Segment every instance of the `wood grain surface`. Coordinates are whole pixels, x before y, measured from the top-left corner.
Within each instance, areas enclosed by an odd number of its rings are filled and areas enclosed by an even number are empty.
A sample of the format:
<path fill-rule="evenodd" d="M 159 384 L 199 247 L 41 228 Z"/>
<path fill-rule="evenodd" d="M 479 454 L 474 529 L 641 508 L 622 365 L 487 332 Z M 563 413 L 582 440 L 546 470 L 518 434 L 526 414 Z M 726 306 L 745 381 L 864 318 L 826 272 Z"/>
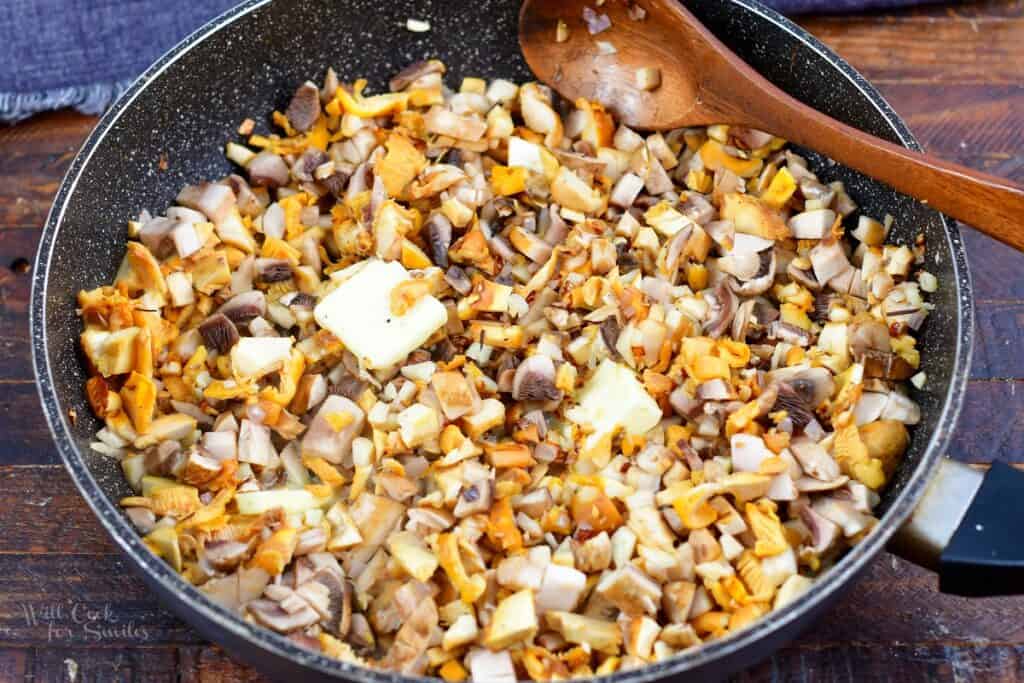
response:
<path fill-rule="evenodd" d="M 159 606 L 107 538 L 59 465 L 39 408 L 31 371 L 27 320 L 31 268 L 39 233 L 60 178 L 96 118 L 60 111 L 0 131 L 0 578 L 0 682 L 111 681 L 195 683 L 261 681 L 260 675 L 236 663 Z M 801 22 L 873 80 L 930 151 L 955 161 L 1024 183 L 1024 2 L 1003 0 L 852 17 L 811 18 Z M 936 594 L 934 576 L 884 554 L 851 589 L 845 599 L 803 638 L 735 680 L 739 681 L 1024 681 L 1024 599 L 967 600 Z M 1024 465 L 1024 356 L 1016 347 L 1024 341 L 1024 256 L 965 228 L 978 302 L 978 331 L 972 376 L 952 455 L 978 465 L 1000 459 Z"/>

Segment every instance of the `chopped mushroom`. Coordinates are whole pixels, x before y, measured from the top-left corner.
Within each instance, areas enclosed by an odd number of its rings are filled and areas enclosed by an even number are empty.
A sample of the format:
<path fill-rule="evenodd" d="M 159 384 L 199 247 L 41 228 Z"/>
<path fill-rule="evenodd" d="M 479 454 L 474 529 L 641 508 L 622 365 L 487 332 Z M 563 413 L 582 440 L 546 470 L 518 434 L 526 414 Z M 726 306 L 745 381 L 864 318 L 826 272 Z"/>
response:
<path fill-rule="evenodd" d="M 224 150 L 238 173 L 184 187 L 159 216 L 144 210 L 129 222 L 123 260 L 112 282 L 78 293 L 87 399 L 101 425 L 91 449 L 117 459 L 134 494 L 120 502 L 148 548 L 210 596 L 253 624 L 350 663 L 452 681 L 563 680 L 639 667 L 739 630 L 797 597 L 878 524 L 876 510 L 923 417 L 904 379 L 920 390 L 926 382 L 917 341 L 940 283 L 918 267 L 929 260 L 922 245 L 886 245 L 894 219 L 849 218 L 857 207 L 840 182 L 822 183 L 809 163 L 768 132 L 727 124 L 646 133 L 629 129 L 595 101 L 558 102 L 546 85 L 473 78 L 446 84 L 444 64 L 432 60 L 414 63 L 391 79 L 389 93 L 364 96 L 365 82 L 326 70 L 322 88 L 304 82 L 265 134 L 254 133 L 255 111 Z M 585 13 L 599 53 L 616 51 L 599 1 Z M 633 64 L 638 92 L 661 87 L 658 70 Z M 627 2 L 631 22 L 646 17 L 639 5 Z M 570 35 L 564 22 L 552 39 Z"/>

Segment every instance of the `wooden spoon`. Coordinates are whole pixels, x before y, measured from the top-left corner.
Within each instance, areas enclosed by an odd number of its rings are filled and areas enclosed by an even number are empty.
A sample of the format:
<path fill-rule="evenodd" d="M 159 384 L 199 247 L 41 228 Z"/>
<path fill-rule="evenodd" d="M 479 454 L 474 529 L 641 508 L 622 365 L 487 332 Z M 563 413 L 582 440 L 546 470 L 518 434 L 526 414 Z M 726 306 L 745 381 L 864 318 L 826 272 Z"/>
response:
<path fill-rule="evenodd" d="M 610 0 L 597 7 L 595 0 L 525 0 L 520 12 L 519 37 L 524 56 L 537 77 L 571 101 L 581 97 L 600 102 L 629 127 L 654 130 L 715 124 L 730 124 L 766 131 L 814 150 L 889 185 L 1024 252 L 1024 189 L 1006 180 L 900 147 L 841 123 L 801 103 L 767 81 L 717 39 L 692 14 L 674 0 L 641 0 L 635 3 Z M 585 6 L 611 19 L 611 27 L 592 36 L 583 17 Z M 649 92 L 638 87 L 638 69 L 655 68 L 660 72 L 661 85 Z M 565 21 L 569 34 L 563 42 L 556 41 L 558 21 Z M 630 4 L 644 8 L 646 15 L 641 21 L 630 17 Z M 613 54 L 601 54 L 597 41 L 610 43 L 617 51 Z"/>

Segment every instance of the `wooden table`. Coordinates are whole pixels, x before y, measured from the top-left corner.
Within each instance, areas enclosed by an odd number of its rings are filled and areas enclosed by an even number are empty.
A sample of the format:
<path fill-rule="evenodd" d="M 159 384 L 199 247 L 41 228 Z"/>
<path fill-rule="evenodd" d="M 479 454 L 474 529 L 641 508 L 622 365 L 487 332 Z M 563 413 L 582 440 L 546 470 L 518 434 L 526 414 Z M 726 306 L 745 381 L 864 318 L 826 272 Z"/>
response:
<path fill-rule="evenodd" d="M 61 176 L 96 119 L 63 111 L 0 130 L 0 681 L 254 681 L 263 679 L 199 637 L 189 627 L 163 610 L 129 569 L 64 474 L 39 409 L 30 363 L 28 324 L 30 272 L 40 230 Z M 852 18 L 812 18 L 802 22 L 867 75 L 884 93 L 931 152 L 1024 183 L 1024 1 L 974 3 Z M 1024 680 L 1024 599 L 965 600 L 936 594 L 934 576 L 884 554 L 852 589 L 847 598 L 803 638 L 738 680 Z M 966 228 L 978 304 L 977 342 L 971 381 L 953 450 L 957 458 L 980 465 L 998 459 L 1024 464 L 1024 353 L 1017 353 L 1016 343 L 1024 340 L 1024 257 Z"/>

